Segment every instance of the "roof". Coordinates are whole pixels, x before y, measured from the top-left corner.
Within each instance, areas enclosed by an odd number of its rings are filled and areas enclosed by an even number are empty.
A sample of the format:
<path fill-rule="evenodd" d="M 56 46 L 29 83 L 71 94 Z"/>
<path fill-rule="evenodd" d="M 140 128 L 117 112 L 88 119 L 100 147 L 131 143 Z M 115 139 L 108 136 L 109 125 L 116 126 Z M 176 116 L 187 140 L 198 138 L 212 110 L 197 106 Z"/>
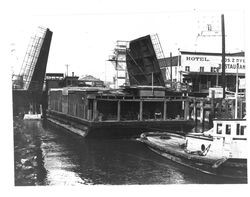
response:
<path fill-rule="evenodd" d="M 64 77 L 64 74 L 62 73 L 46 73 L 46 78 L 47 76 L 52 77 Z"/>
<path fill-rule="evenodd" d="M 197 55 L 201 55 L 220 56 L 223 54 L 221 53 L 217 53 L 201 52 L 197 52 L 185 51 L 181 51 L 180 50 L 181 54 Z M 241 51 L 242 52 L 231 53 L 227 53 L 224 55 L 229 56 L 240 56 L 244 57 L 245 56 L 245 52 Z"/>
<path fill-rule="evenodd" d="M 182 51 L 180 51 L 182 55 L 188 54 L 191 55 L 198 55 L 215 56 L 220 56 L 223 54 L 219 53 L 215 53 L 201 52 Z M 170 67 L 171 63 L 171 58 L 169 57 L 166 58 L 158 59 L 159 64 L 161 68 L 166 67 Z M 181 55 L 177 56 L 172 56 L 172 66 L 176 66 L 181 65 Z M 234 53 L 226 53 L 225 56 L 236 56 L 245 57 L 245 52 L 238 52 Z M 178 58 L 179 56 L 179 60 Z"/>
<path fill-rule="evenodd" d="M 166 90 L 166 87 L 164 86 L 150 86 L 142 85 L 144 86 L 138 85 L 139 86 L 136 85 L 132 86 L 126 87 L 126 89 L 139 89 L 141 90 L 144 89 L 142 90 L 151 89 L 149 90 L 154 89 L 157 90 L 155 89 L 160 90 Z"/>
<path fill-rule="evenodd" d="M 66 93 L 71 92 L 91 92 L 106 91 L 110 89 L 99 87 L 81 87 L 75 86 L 77 87 L 70 87 L 56 88 L 52 88 L 49 90 L 50 92 L 55 91 L 59 91 L 68 92 Z"/>
<path fill-rule="evenodd" d="M 183 71 L 183 73 L 182 71 L 183 75 L 219 75 L 220 77 L 221 73 L 213 72 L 189 72 Z M 226 76 L 231 75 L 236 76 L 236 73 L 225 73 L 225 75 L 228 75 Z M 239 76 L 245 76 L 245 73 L 238 73 Z"/>
<path fill-rule="evenodd" d="M 101 81 L 101 80 L 96 78 L 91 75 L 85 75 L 87 76 L 83 76 L 78 80 L 87 81 Z"/>

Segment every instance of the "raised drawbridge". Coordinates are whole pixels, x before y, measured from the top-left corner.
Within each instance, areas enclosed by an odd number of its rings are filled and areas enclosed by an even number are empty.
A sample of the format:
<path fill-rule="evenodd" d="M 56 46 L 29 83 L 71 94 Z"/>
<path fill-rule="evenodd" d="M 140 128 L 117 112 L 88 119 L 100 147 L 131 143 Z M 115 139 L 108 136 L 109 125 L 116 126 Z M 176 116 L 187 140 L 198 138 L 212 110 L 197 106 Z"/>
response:
<path fill-rule="evenodd" d="M 155 35 L 149 35 L 130 41 L 126 56 L 127 70 L 128 70 L 130 85 L 134 85 L 155 86 L 165 86 L 165 82 L 170 77 L 169 72 L 162 72 L 161 68 L 159 64 L 159 59 L 163 59 L 165 64 L 166 64 L 164 54 L 157 34 Z M 167 65 L 160 65 L 163 67 L 167 69 Z"/>
<path fill-rule="evenodd" d="M 46 69 L 49 51 L 52 36 L 52 32 L 48 29 L 47 28 L 39 27 L 37 33 L 33 36 L 32 36 L 25 55 L 20 71 L 18 77 L 19 83 L 15 84 L 17 85 L 12 87 L 15 88 L 32 91 L 36 91 L 41 92 L 43 87 L 44 80 Z"/>
<path fill-rule="evenodd" d="M 20 71 L 18 76 L 13 76 L 13 113 L 27 113 L 32 107 L 32 112 L 37 111 L 36 109 L 41 105 L 42 101 L 43 89 L 46 70 L 49 52 L 52 36 L 53 33 L 47 28 L 39 27 L 37 32 L 32 36 L 24 57 Z"/>

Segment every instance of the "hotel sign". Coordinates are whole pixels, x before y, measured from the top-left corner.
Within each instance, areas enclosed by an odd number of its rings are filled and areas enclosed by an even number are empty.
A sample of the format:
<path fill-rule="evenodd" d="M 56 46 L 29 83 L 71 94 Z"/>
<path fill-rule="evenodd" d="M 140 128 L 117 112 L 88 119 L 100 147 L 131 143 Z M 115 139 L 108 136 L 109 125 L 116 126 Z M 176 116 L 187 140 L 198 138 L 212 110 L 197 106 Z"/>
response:
<path fill-rule="evenodd" d="M 199 55 L 201 54 L 194 55 L 182 54 L 181 59 L 183 69 L 185 70 L 185 67 L 188 66 L 191 73 L 192 72 L 200 72 L 200 68 L 202 67 L 204 68 L 204 72 L 211 72 L 212 70 L 217 71 L 218 67 L 219 68 L 219 72 L 221 72 L 222 64 L 222 57 L 219 55 Z M 225 72 L 228 73 L 236 73 L 238 68 L 238 73 L 244 73 L 246 72 L 245 63 L 245 57 L 239 56 L 226 56 L 225 59 Z"/>

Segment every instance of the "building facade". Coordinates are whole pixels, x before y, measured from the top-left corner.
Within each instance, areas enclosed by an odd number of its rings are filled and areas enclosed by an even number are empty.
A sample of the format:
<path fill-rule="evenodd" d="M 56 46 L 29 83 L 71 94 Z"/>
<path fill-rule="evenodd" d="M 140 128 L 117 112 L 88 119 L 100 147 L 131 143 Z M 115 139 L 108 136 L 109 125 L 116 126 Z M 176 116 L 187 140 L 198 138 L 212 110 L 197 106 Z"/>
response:
<path fill-rule="evenodd" d="M 172 61 L 170 58 L 166 58 L 168 67 L 173 67 L 168 70 L 172 70 L 172 78 L 173 82 L 179 82 L 184 83 L 189 85 L 191 92 L 196 93 L 201 93 L 208 94 L 211 87 L 217 87 L 221 86 L 222 82 L 221 78 L 222 70 L 222 57 L 221 53 L 192 52 L 185 51 L 181 51 L 179 56 L 172 57 Z M 225 78 L 226 90 L 229 92 L 235 92 L 236 88 L 236 79 L 238 75 L 239 81 L 239 90 L 244 92 L 245 76 L 246 71 L 245 58 L 244 52 L 240 52 L 238 53 L 234 53 L 226 54 L 225 61 Z"/>

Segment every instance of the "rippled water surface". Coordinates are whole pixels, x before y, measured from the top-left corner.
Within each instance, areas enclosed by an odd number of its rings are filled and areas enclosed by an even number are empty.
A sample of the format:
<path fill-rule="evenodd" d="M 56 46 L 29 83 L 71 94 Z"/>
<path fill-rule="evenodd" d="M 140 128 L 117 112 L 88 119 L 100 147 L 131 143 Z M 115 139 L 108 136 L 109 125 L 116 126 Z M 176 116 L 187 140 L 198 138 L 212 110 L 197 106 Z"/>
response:
<path fill-rule="evenodd" d="M 233 180 L 223 179 L 198 172 L 177 164 L 162 157 L 149 150 L 145 145 L 133 139 L 85 139 L 68 133 L 62 129 L 56 128 L 41 121 L 31 121 L 15 120 L 14 124 L 15 164 L 15 185 L 73 185 L 98 184 L 107 185 L 156 184 L 192 184 L 215 183 L 233 183 Z"/>

